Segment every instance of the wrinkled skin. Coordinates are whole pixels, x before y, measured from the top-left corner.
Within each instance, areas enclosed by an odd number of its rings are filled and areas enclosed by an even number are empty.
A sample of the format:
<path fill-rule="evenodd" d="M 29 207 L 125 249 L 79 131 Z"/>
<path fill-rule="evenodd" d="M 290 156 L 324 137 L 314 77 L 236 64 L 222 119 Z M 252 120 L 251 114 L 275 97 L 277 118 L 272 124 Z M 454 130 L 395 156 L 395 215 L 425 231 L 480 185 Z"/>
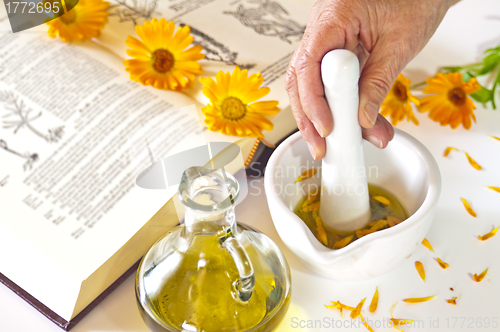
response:
<path fill-rule="evenodd" d="M 312 8 L 304 36 L 289 65 L 286 77 L 286 87 L 290 100 L 292 111 L 299 129 L 307 143 L 314 159 L 318 160 L 324 157 L 326 148 L 324 137 L 329 135 L 333 127 L 333 121 L 324 94 L 320 73 L 320 64 L 323 56 L 332 49 L 347 49 L 355 53 L 360 60 L 361 74 L 359 85 L 360 102 L 358 114 L 364 138 L 379 148 L 385 148 L 394 135 L 394 130 L 391 124 L 378 113 L 380 106 L 397 76 L 428 42 L 442 20 L 449 7 L 457 1 L 449 0 L 320 0 Z"/>

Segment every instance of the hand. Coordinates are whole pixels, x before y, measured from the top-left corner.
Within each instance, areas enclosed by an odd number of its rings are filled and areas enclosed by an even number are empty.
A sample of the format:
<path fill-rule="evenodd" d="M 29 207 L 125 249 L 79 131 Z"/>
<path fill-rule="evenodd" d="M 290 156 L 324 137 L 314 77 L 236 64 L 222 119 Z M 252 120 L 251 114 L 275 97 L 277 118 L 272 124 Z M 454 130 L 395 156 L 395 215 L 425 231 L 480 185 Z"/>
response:
<path fill-rule="evenodd" d="M 324 157 L 326 150 L 324 138 L 332 132 L 333 120 L 325 98 L 320 73 L 320 63 L 326 53 L 334 49 L 347 49 L 355 53 L 360 61 L 361 74 L 359 84 L 360 100 L 358 114 L 364 138 L 379 148 L 385 148 L 394 135 L 394 130 L 391 124 L 377 112 L 397 76 L 409 62 L 426 44 L 437 28 L 449 7 L 457 1 L 447 0 L 320 0 L 313 6 L 303 38 L 290 63 L 286 77 L 286 87 L 290 100 L 292 111 L 299 129 L 307 143 L 314 159 L 318 160 Z"/>

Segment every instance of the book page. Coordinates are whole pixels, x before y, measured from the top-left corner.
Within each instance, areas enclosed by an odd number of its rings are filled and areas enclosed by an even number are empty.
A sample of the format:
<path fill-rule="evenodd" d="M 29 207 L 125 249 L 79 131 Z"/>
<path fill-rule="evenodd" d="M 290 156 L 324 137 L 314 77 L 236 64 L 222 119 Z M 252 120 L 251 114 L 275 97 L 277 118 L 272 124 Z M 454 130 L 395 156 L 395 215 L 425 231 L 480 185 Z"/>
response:
<path fill-rule="evenodd" d="M 129 240 L 174 194 L 175 190 L 147 190 L 135 186 L 135 176 L 156 160 L 188 148 L 205 144 L 202 126 L 194 106 L 188 112 L 185 107 L 196 103 L 181 93 L 157 90 L 129 80 L 119 58 L 94 43 L 67 44 L 47 36 L 46 26 L 19 33 L 0 33 L 0 203 L 0 223 L 83 280 Z M 0 31 L 9 31 L 8 22 L 0 22 Z M 149 128 L 143 129 L 144 124 L 152 124 Z"/>
<path fill-rule="evenodd" d="M 263 86 L 269 86 L 272 92 L 262 100 L 278 100 L 283 111 L 289 104 L 284 82 L 285 73 L 292 55 L 301 40 L 309 14 L 304 8 L 311 8 L 314 2 L 309 0 L 276 1 L 230 0 L 174 0 L 168 1 L 146 0 L 137 1 L 131 0 L 111 0 L 109 22 L 98 41 L 124 59 L 130 58 L 126 53 L 127 47 L 125 41 L 128 35 L 138 38 L 134 28 L 135 24 L 141 24 L 153 18 L 172 20 L 176 23 L 176 28 L 186 24 L 190 26 L 194 42 L 203 46 L 206 59 L 200 61 L 204 72 L 201 77 L 209 76 L 214 77 L 219 70 L 232 72 L 235 65 L 248 69 L 250 74 L 260 72 L 265 79 Z M 201 92 L 201 85 L 197 79 L 194 86 L 186 92 L 204 105 L 208 100 Z"/>

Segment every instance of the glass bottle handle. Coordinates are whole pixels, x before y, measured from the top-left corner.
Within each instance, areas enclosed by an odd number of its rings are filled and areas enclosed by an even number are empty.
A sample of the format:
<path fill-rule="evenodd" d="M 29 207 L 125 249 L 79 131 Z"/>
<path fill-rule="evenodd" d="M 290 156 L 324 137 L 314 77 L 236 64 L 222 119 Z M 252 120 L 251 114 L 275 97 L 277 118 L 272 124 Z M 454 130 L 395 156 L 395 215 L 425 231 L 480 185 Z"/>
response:
<path fill-rule="evenodd" d="M 236 290 L 237 295 L 240 300 L 246 303 L 250 298 L 253 292 L 255 284 L 255 280 L 254 271 L 252 265 L 248 256 L 244 249 L 232 234 L 224 239 L 222 245 L 230 254 L 235 264 L 239 274 L 239 279 L 233 284 Z"/>

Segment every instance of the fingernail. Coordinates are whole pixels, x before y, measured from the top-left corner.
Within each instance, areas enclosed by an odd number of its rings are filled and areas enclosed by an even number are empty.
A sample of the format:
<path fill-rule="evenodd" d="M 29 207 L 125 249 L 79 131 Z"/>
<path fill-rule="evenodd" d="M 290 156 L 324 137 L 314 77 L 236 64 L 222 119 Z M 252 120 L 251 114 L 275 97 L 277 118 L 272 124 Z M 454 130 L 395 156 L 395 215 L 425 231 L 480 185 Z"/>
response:
<path fill-rule="evenodd" d="M 375 125 L 377 119 L 378 113 L 378 107 L 374 103 L 368 102 L 365 107 L 365 114 L 368 119 L 372 125 Z"/>
<path fill-rule="evenodd" d="M 306 142 L 309 150 L 314 160 L 315 158 L 316 160 L 316 153 L 315 149 L 310 143 Z"/>
<path fill-rule="evenodd" d="M 311 121 L 313 124 L 316 130 L 322 138 L 323 136 L 324 138 L 323 133 L 321 127 L 316 123 L 313 121 Z"/>
<path fill-rule="evenodd" d="M 369 136 L 365 139 L 377 147 L 381 149 L 383 148 L 383 144 L 381 140 L 377 137 L 375 136 Z"/>

